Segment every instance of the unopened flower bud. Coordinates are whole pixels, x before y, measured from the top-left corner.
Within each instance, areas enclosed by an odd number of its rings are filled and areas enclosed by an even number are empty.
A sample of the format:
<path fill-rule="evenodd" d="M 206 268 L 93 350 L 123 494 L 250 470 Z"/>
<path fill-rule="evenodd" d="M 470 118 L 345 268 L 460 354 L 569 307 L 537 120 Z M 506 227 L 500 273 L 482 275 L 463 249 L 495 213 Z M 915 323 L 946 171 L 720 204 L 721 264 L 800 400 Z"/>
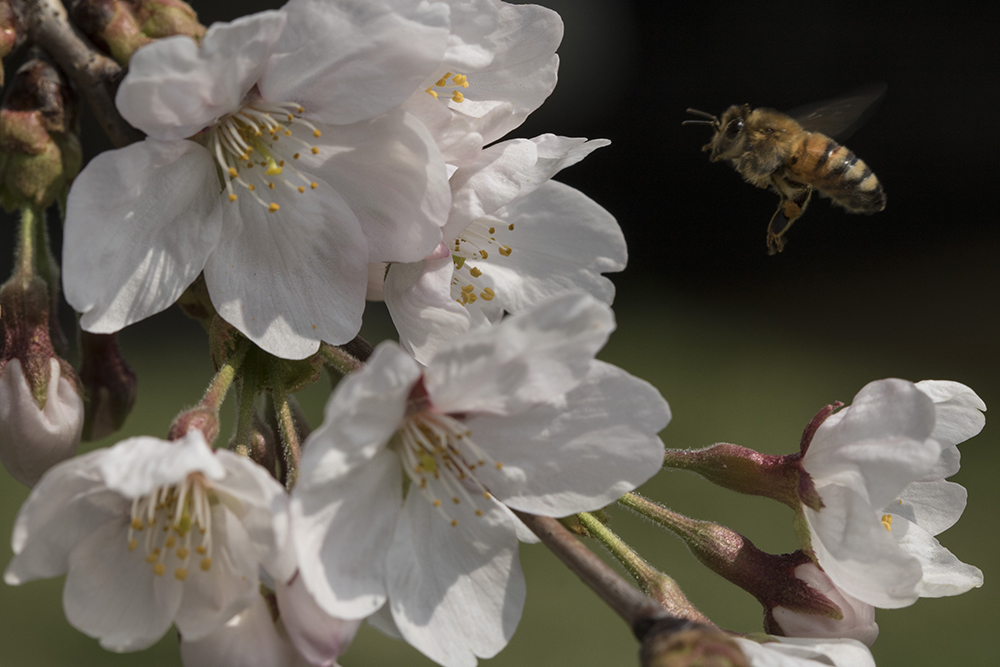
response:
<path fill-rule="evenodd" d="M 180 0 L 76 0 L 70 10 L 72 20 L 93 43 L 123 66 L 127 65 L 132 54 L 139 48 L 159 38 L 175 35 L 185 35 L 200 41 L 205 32 L 205 27 L 198 22 L 195 11 L 186 3 Z"/>
<path fill-rule="evenodd" d="M 11 475 L 28 486 L 33 486 L 48 468 L 74 454 L 79 443 L 83 421 L 83 403 L 78 391 L 79 383 L 70 365 L 56 356 L 49 337 L 48 290 L 44 281 L 38 278 L 23 279 L 15 276 L 0 289 L 0 325 L 3 331 L 3 352 L 0 358 L 0 460 Z"/>
<path fill-rule="evenodd" d="M 201 431 L 206 442 L 211 445 L 217 437 L 219 432 L 219 420 L 217 411 L 205 406 L 199 405 L 182 412 L 175 418 L 168 432 L 168 440 L 178 440 L 184 437 L 189 431 L 196 430 Z"/>
<path fill-rule="evenodd" d="M 716 628 L 671 618 L 662 621 L 649 630 L 644 638 L 640 654 L 641 667 L 749 667 L 749 663 L 738 645 L 731 636 Z"/>
<path fill-rule="evenodd" d="M 100 439 L 120 429 L 133 408 L 137 392 L 136 376 L 121 355 L 116 334 L 95 334 L 83 331 L 80 335 L 82 358 L 80 378 L 88 397 L 83 437 L 87 441 Z"/>
<path fill-rule="evenodd" d="M 67 81 L 56 67 L 43 58 L 32 58 L 19 69 L 7 90 L 0 111 L 0 202 L 7 211 L 29 207 L 45 209 L 58 198 L 63 202 L 70 184 L 81 168 L 82 154 L 77 132 L 77 114 L 76 97 Z"/>
<path fill-rule="evenodd" d="M 23 13 L 23 3 L 7 0 L 0 0 L 0 58 L 5 58 L 10 54 L 24 41 L 26 34 L 26 24 Z M 0 66 L 0 87 L 4 82 L 4 70 Z"/>

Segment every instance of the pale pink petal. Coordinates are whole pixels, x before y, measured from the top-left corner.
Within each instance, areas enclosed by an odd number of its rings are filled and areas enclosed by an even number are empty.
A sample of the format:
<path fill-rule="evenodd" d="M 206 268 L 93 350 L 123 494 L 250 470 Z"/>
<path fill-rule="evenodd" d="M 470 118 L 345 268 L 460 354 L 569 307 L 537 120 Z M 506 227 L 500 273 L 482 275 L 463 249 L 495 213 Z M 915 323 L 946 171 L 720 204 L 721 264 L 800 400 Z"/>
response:
<path fill-rule="evenodd" d="M 68 197 L 63 248 L 63 284 L 67 300 L 82 315 L 81 326 L 90 332 L 111 333 L 170 307 L 199 274 L 219 239 L 222 227 L 222 212 L 219 206 L 219 182 L 214 161 L 204 148 L 190 141 L 164 142 L 149 139 L 121 149 L 104 152 L 94 158 L 77 178 Z"/>
<path fill-rule="evenodd" d="M 196 641 L 191 641 L 181 637 L 180 652 L 184 667 L 305 667 L 305 663 L 286 639 L 280 635 L 272 619 L 268 605 L 258 593 L 250 606 L 211 634 Z"/>
<path fill-rule="evenodd" d="M 799 566 L 795 570 L 795 577 L 805 582 L 810 587 L 839 607 L 843 616 L 840 620 L 820 615 L 792 611 L 783 607 L 773 608 L 773 614 L 784 635 L 790 637 L 830 638 L 846 638 L 855 639 L 871 647 L 880 632 L 875 619 L 875 608 L 840 591 L 824 572 L 815 563 L 810 562 Z"/>
<path fill-rule="evenodd" d="M 320 608 L 306 589 L 300 577 L 296 577 L 289 585 L 278 583 L 275 592 L 282 622 L 293 645 L 301 656 L 310 664 L 319 667 L 331 667 L 342 653 L 346 651 L 360 626 L 362 620 L 344 620 L 329 616 Z"/>

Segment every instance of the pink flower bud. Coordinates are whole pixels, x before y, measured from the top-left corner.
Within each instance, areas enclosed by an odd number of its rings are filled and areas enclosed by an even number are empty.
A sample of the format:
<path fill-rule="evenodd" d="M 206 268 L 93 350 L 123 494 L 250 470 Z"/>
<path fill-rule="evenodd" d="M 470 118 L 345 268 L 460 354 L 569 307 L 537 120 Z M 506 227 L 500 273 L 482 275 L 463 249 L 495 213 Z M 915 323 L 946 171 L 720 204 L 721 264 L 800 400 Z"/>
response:
<path fill-rule="evenodd" d="M 80 441 L 84 411 L 83 402 L 71 382 L 63 374 L 61 365 L 56 358 L 49 358 L 50 372 L 44 402 L 40 404 L 35 398 L 24 373 L 19 359 L 13 359 L 4 366 L 0 375 L 0 462 L 15 479 L 31 488 L 50 467 L 74 455 Z"/>

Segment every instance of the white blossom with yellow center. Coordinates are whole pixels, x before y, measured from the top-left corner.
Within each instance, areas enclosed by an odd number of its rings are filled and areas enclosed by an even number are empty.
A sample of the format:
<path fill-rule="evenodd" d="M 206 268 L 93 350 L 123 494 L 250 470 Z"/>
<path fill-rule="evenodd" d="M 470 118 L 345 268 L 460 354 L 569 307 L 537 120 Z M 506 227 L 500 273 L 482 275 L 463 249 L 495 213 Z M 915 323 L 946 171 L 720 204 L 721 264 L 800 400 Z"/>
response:
<path fill-rule="evenodd" d="M 958 444 L 976 435 L 985 425 L 985 404 L 970 388 L 957 382 L 925 381 L 914 384 L 900 379 L 872 381 L 855 396 L 852 405 L 831 415 L 818 427 L 801 460 L 802 469 L 808 474 L 823 505 L 818 509 L 802 506 L 810 543 L 802 545 L 815 553 L 816 561 L 837 588 L 860 601 L 880 608 L 897 608 L 911 604 L 919 598 L 956 595 L 982 585 L 983 577 L 979 568 L 963 563 L 933 537 L 958 521 L 966 505 L 966 491 L 959 485 L 945 480 L 959 470 Z"/>
<path fill-rule="evenodd" d="M 385 605 L 384 621 L 420 650 L 446 667 L 471 664 L 475 657 L 491 657 L 507 643 L 521 613 L 525 586 L 517 559 L 518 523 L 508 508 L 552 516 L 599 508 L 657 472 L 664 452 L 656 433 L 669 421 L 669 407 L 652 386 L 593 358 L 614 326 L 610 308 L 588 295 L 575 291 L 543 302 L 480 334 L 458 338 L 443 346 L 425 369 L 394 343 L 381 344 L 363 369 L 341 381 L 327 405 L 324 422 L 304 444 L 300 478 L 292 494 L 293 537 L 303 583 L 326 613 L 340 618 L 363 618 Z"/>
<path fill-rule="evenodd" d="M 173 623 L 184 637 L 192 640 L 208 635 L 253 602 L 258 595 L 258 573 L 262 567 L 282 581 L 294 572 L 294 557 L 288 542 L 287 500 L 283 488 L 262 467 L 227 451 L 212 452 L 199 431 L 191 431 L 182 439 L 172 443 L 149 437 L 130 438 L 111 448 L 98 450 L 55 466 L 43 477 L 19 512 L 13 539 L 15 557 L 5 571 L 5 582 L 15 585 L 34 579 L 66 574 L 64 605 L 69 623 L 113 650 L 138 650 L 157 642 Z"/>
<path fill-rule="evenodd" d="M 439 69 L 448 41 L 448 9 L 444 4 L 409 0 L 354 2 L 346 0 L 292 0 L 284 8 L 210 26 L 200 44 L 182 35 L 158 40 L 135 52 L 115 102 L 124 119 L 147 134 L 147 140 L 96 156 L 79 175 L 68 197 L 63 265 L 67 299 L 82 314 L 81 325 L 90 332 L 112 332 L 169 307 L 199 275 L 203 275 L 216 312 L 264 350 L 285 358 L 303 358 L 316 352 L 320 342 L 343 343 L 354 337 L 360 327 L 369 262 L 418 260 L 438 246 L 450 203 L 446 164 L 428 128 L 401 107 L 414 90 Z"/>

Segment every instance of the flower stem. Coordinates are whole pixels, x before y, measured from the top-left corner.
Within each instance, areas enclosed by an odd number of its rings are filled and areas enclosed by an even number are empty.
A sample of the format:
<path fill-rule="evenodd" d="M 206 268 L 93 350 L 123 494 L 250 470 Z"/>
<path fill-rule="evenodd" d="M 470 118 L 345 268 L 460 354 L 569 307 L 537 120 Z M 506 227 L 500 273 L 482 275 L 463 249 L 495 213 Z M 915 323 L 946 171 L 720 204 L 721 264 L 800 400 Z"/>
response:
<path fill-rule="evenodd" d="M 660 603 L 671 615 L 714 627 L 713 623 L 691 604 L 675 581 L 671 578 L 652 567 L 615 533 L 590 513 L 583 512 L 576 515 L 585 529 L 607 549 L 610 554 L 617 560 L 636 581 L 644 593 Z"/>
<path fill-rule="evenodd" d="M 255 411 L 255 403 L 257 395 L 255 379 L 255 374 L 243 372 L 237 385 L 238 399 L 238 410 L 236 432 L 229 448 L 249 457 L 252 450 L 251 441 L 253 434 Z"/>
<path fill-rule="evenodd" d="M 271 391 L 272 397 L 274 402 L 275 414 L 283 449 L 282 481 L 288 490 L 292 489 L 297 481 L 298 469 L 301 450 L 298 433 L 296 427 L 289 395 L 282 391 Z"/>
<path fill-rule="evenodd" d="M 358 336 L 347 344 L 339 346 L 335 346 L 325 342 L 321 343 L 319 352 L 326 364 L 342 375 L 346 375 L 360 369 L 371 355 L 373 351 L 371 344 L 362 337 Z"/>
<path fill-rule="evenodd" d="M 40 224 L 44 225 L 44 217 L 39 221 L 38 216 L 38 211 L 30 207 L 21 210 L 21 219 L 19 231 L 19 240 L 15 262 L 15 274 L 21 282 L 28 283 L 36 274 L 36 263 L 35 256 L 38 252 L 36 227 Z"/>
<path fill-rule="evenodd" d="M 513 510 L 521 520 L 556 556 L 619 615 L 631 628 L 634 634 L 640 639 L 659 621 L 670 616 L 659 604 L 636 589 L 573 536 L 574 535 L 554 518 L 535 515 Z"/>
<path fill-rule="evenodd" d="M 228 356 L 207 389 L 201 402 L 201 406 L 218 412 L 223 402 L 250 347 L 249 340 L 241 339 L 232 354 Z"/>

